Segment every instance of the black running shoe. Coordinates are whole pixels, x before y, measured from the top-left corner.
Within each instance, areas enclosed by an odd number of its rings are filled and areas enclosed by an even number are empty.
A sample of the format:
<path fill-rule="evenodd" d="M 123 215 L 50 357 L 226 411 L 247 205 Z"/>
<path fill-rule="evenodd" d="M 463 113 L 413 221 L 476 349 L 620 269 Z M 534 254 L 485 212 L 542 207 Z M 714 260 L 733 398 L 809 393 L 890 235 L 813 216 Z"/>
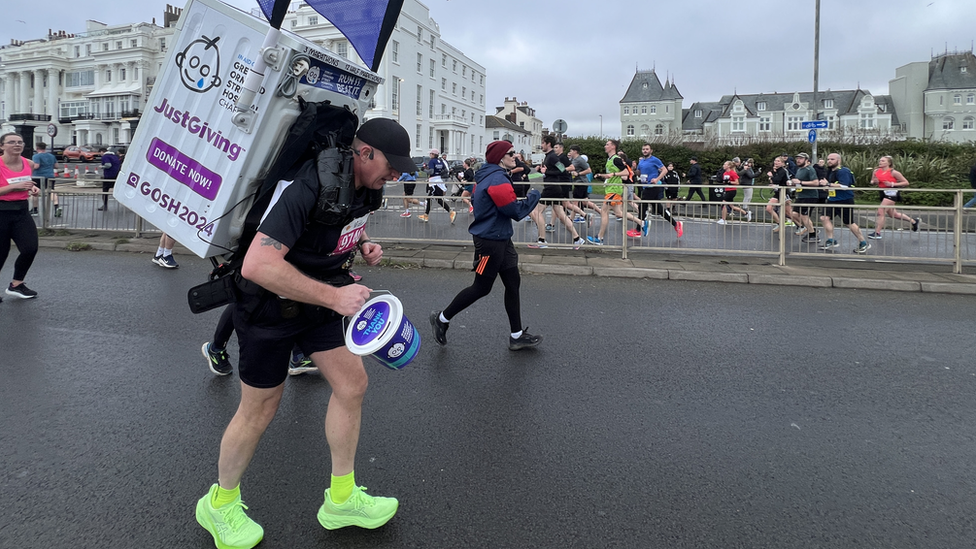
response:
<path fill-rule="evenodd" d="M 17 286 L 9 285 L 6 290 L 6 294 L 21 299 L 31 299 L 37 297 L 37 292 L 30 289 L 23 282 Z"/>
<path fill-rule="evenodd" d="M 522 335 L 518 338 L 514 338 L 510 337 L 509 342 L 509 349 L 515 351 L 530 347 L 534 347 L 540 344 L 542 340 L 542 336 L 529 334 L 526 330 L 523 330 Z"/>
<path fill-rule="evenodd" d="M 201 351 L 204 357 L 207 359 L 208 367 L 214 374 L 224 376 L 232 373 L 232 365 L 230 364 L 228 354 L 226 350 L 214 351 L 211 347 L 211 343 L 207 342 L 203 344 Z"/>
<path fill-rule="evenodd" d="M 430 314 L 429 318 L 435 339 L 437 343 L 443 346 L 447 344 L 446 333 L 449 327 L 448 323 L 441 322 L 439 318 L 441 311 L 435 311 Z"/>

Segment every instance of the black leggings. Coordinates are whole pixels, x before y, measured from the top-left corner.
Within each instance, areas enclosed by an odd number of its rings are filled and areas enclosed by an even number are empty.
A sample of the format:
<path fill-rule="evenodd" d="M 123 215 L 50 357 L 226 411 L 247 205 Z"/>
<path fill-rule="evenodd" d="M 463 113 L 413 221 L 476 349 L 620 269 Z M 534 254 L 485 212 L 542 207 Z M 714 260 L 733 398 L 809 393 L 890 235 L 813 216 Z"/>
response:
<path fill-rule="evenodd" d="M 522 330 L 520 311 L 520 275 L 517 267 L 512 267 L 498 272 L 505 289 L 504 302 L 506 312 L 509 318 L 511 332 L 515 333 Z M 495 278 L 494 276 L 476 275 L 474 283 L 470 286 L 460 291 L 451 303 L 443 312 L 444 317 L 449 320 L 481 298 L 487 296 L 491 291 Z"/>
<path fill-rule="evenodd" d="M 659 202 L 651 203 L 642 201 L 639 205 L 639 218 L 642 220 L 646 218 L 648 208 L 654 214 L 661 216 L 675 227 L 676 222 L 672 217 L 670 210 L 666 208 L 664 204 Z M 659 189 L 647 189 L 642 193 L 641 200 L 660 200 L 662 194 Z M 642 227 L 638 227 L 640 230 Z"/>
<path fill-rule="evenodd" d="M 226 307 L 222 313 L 215 330 L 212 342 L 213 347 L 219 349 L 226 349 L 229 340 L 234 331 L 235 327 L 233 321 L 233 312 L 234 308 L 233 304 Z"/>
<path fill-rule="evenodd" d="M 11 239 L 16 245 L 20 253 L 15 262 L 12 280 L 24 281 L 28 271 L 31 266 L 38 251 L 38 235 L 35 224 L 26 207 L 25 200 L 25 208 L 16 210 L 6 210 L 0 211 L 0 268 L 1 270 L 9 254 L 11 246 Z"/>
<path fill-rule="evenodd" d="M 685 199 L 686 201 L 690 201 L 696 192 L 703 202 L 707 200 L 703 192 L 701 187 L 689 187 L 688 193 Z"/>
<path fill-rule="evenodd" d="M 429 214 L 434 197 L 440 197 L 445 195 L 445 191 L 435 184 L 429 184 L 427 190 L 428 198 L 425 210 L 425 214 Z M 451 208 L 443 199 L 437 198 L 437 200 L 446 211 L 450 212 Z"/>

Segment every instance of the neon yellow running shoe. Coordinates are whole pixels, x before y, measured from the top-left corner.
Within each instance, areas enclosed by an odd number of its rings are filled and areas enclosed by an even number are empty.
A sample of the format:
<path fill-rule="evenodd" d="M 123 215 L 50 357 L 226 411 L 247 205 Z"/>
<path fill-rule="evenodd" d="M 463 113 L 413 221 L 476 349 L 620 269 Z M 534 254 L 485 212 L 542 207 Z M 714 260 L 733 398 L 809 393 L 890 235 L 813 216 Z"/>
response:
<path fill-rule="evenodd" d="M 398 500 L 394 498 L 371 496 L 365 493 L 366 487 L 356 486 L 348 500 L 341 504 L 336 504 L 332 501 L 329 488 L 325 490 L 324 501 L 318 512 L 317 517 L 321 525 L 328 530 L 332 530 L 350 526 L 356 526 L 368 529 L 375 529 L 387 523 L 394 515 L 398 508 Z"/>
<path fill-rule="evenodd" d="M 218 549 L 251 549 L 263 540 L 263 528 L 244 513 L 247 508 L 239 497 L 233 502 L 218 508 L 212 506 L 213 498 L 218 486 L 214 484 L 205 496 L 198 501 L 196 508 L 196 521 L 213 536 L 215 544 Z"/>

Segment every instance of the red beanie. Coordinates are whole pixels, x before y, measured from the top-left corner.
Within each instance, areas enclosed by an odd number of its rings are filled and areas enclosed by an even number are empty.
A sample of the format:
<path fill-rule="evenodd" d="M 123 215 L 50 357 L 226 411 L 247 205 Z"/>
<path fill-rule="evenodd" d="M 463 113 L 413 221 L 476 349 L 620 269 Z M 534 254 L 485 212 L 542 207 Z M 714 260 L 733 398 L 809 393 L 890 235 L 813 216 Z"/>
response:
<path fill-rule="evenodd" d="M 513 148 L 513 145 L 507 141 L 494 141 L 488 145 L 486 152 L 486 161 L 491 164 L 498 164 L 506 153 Z"/>

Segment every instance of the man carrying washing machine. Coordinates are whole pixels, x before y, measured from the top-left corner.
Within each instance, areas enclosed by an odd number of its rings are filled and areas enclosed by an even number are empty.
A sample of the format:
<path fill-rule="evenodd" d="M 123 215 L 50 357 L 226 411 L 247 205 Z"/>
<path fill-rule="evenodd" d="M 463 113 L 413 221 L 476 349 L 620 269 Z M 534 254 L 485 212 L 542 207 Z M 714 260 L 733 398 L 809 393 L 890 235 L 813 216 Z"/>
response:
<path fill-rule="evenodd" d="M 382 203 L 381 190 L 386 181 L 396 180 L 401 173 L 414 170 L 408 133 L 392 119 L 371 119 L 360 126 L 352 143 L 355 192 L 348 214 L 340 224 L 315 222 L 319 184 L 314 160 L 299 168 L 291 181 L 280 180 L 245 255 L 238 282 L 242 297 L 234 306 L 234 322 L 240 345 L 241 402 L 221 439 L 217 483 L 197 502 L 196 520 L 213 535 L 217 547 L 251 548 L 263 539 L 263 528 L 245 514 L 239 484 L 263 434 L 274 417 L 283 393 L 290 350 L 295 343 L 311 359 L 333 389 L 325 419 L 325 432 L 331 455 L 332 480 L 318 513 L 318 520 L 327 530 L 351 526 L 374 529 L 391 520 L 399 504 L 395 498 L 369 496 L 354 480 L 354 464 L 367 377 L 362 360 L 345 347 L 341 318 L 356 313 L 368 299 L 371 289 L 353 282 L 347 270 L 353 252 L 357 247 L 368 265 L 379 264 L 384 251 L 364 233 L 369 213 Z"/>

